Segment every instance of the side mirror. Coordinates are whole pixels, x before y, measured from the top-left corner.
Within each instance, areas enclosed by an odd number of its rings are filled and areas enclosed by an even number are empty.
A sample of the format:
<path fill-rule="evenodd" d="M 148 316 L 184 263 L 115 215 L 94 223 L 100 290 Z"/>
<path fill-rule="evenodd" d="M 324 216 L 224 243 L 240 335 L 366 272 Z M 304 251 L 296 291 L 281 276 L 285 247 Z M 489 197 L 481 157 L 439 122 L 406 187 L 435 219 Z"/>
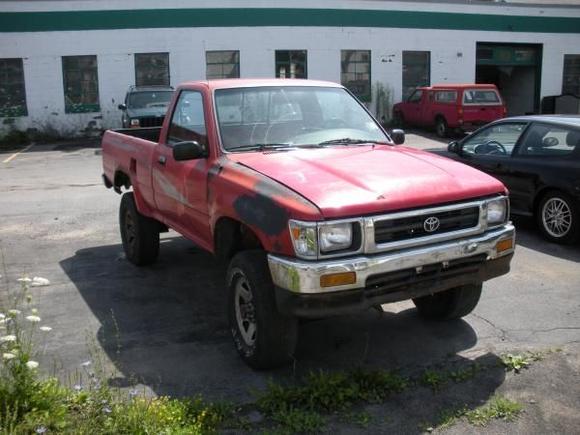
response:
<path fill-rule="evenodd" d="M 198 159 L 207 157 L 208 154 L 205 146 L 200 144 L 195 141 L 187 141 L 183 142 L 178 142 L 173 145 L 173 158 L 177 161 L 181 161 Z"/>
<path fill-rule="evenodd" d="M 127 108 L 126 104 L 119 104 L 118 107 L 118 109 L 123 111 L 127 110 Z"/>
<path fill-rule="evenodd" d="M 391 137 L 393 141 L 396 145 L 404 144 L 405 140 L 405 133 L 403 130 L 399 129 L 393 129 L 391 133 Z"/>
<path fill-rule="evenodd" d="M 458 142 L 457 141 L 453 141 L 449 143 L 447 148 L 448 152 L 452 153 L 459 154 L 460 148 L 460 146 Z"/>

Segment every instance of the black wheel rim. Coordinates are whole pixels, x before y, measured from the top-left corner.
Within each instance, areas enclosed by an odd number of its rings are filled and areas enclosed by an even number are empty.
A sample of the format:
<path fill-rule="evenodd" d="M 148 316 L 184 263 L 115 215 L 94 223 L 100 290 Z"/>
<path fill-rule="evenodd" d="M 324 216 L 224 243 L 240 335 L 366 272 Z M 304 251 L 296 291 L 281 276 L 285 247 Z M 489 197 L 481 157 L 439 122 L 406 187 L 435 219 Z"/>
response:
<path fill-rule="evenodd" d="M 134 219 L 130 211 L 125 212 L 125 220 L 124 224 L 126 244 L 128 252 L 131 254 L 135 251 L 135 247 L 137 239 L 137 233 Z"/>

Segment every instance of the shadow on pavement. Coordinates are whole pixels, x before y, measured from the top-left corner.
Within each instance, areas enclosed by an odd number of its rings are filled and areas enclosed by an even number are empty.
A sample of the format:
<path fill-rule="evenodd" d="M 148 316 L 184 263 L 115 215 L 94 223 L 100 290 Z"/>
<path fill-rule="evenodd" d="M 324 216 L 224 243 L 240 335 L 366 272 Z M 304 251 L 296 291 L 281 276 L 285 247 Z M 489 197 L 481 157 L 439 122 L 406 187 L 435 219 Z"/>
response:
<path fill-rule="evenodd" d="M 574 262 L 580 263 L 580 244 L 572 245 L 562 245 L 550 242 L 543 238 L 535 223 L 535 219 L 530 217 L 516 216 L 512 216 L 516 229 L 516 240 L 517 244 L 542 253 L 548 255 Z"/>
<path fill-rule="evenodd" d="M 226 316 L 226 295 L 223 287 L 224 273 L 211 256 L 183 238 L 168 238 L 163 240 L 159 262 L 150 268 L 136 268 L 124 259 L 121 245 L 100 246 L 81 250 L 59 263 L 102 325 L 97 336 L 99 343 L 120 372 L 120 377 L 111 381 L 120 387 L 143 383 L 159 395 L 186 396 L 201 393 L 212 399 L 226 399 L 238 402 L 252 400 L 251 390 L 264 388 L 271 378 L 282 382 L 297 379 L 309 371 L 345 369 L 361 366 L 377 368 L 406 370 L 432 364 L 452 356 L 461 364 L 470 362 L 455 355 L 460 351 L 473 347 L 478 341 L 474 331 L 467 322 L 434 323 L 421 320 L 412 309 L 404 309 L 398 314 L 372 309 L 356 316 L 347 316 L 302 323 L 295 364 L 271 372 L 253 372 L 238 358 L 228 331 Z M 477 398 L 484 401 L 502 383 L 503 377 L 498 375 L 483 388 L 478 385 Z M 496 355 L 488 354 L 479 358 L 497 359 Z"/>

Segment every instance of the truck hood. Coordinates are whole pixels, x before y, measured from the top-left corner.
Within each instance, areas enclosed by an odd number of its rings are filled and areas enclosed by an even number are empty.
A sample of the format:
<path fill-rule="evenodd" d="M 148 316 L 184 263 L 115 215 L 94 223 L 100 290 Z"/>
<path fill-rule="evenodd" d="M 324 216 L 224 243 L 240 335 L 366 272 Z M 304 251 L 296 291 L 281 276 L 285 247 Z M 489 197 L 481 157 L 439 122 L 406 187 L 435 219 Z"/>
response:
<path fill-rule="evenodd" d="M 406 147 L 396 147 L 387 145 L 367 146 L 332 147 L 320 149 L 299 149 L 288 151 L 241 153 L 228 154 L 228 158 L 273 179 L 295 191 L 316 205 L 325 218 L 335 218 L 366 215 L 460 201 L 506 192 L 504 185 L 491 176 L 458 162 L 426 152 Z"/>

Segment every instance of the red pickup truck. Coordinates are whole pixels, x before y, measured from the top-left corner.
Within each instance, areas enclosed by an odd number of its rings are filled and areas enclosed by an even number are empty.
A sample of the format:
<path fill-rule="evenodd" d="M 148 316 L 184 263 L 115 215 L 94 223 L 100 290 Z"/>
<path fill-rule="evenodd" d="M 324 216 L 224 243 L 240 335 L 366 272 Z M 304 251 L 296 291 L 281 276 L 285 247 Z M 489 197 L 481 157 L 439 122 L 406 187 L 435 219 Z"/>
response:
<path fill-rule="evenodd" d="M 472 312 L 479 299 L 483 281 L 507 273 L 514 250 L 515 228 L 508 222 L 509 204 L 505 187 L 494 178 L 458 162 L 394 144 L 404 142 L 404 132 L 395 130 L 391 138 L 358 100 L 340 85 L 318 81 L 269 79 L 265 80 L 227 80 L 184 83 L 177 89 L 162 127 L 106 131 L 102 140 L 105 185 L 122 194 L 120 206 L 120 228 L 126 259 L 139 266 L 153 263 L 159 254 L 159 234 L 172 228 L 227 263 L 228 315 L 234 342 L 242 358 L 254 369 L 269 368 L 291 360 L 296 342 L 298 317 L 315 318 L 343 314 L 390 302 L 412 299 L 421 315 L 435 319 L 454 319 Z"/>
<path fill-rule="evenodd" d="M 418 87 L 405 102 L 398 103 L 393 106 L 393 118 L 398 125 L 406 124 L 427 127 L 434 127 L 438 136 L 445 137 L 453 130 L 467 132 L 493 121 L 505 117 L 507 112 L 501 97 L 495 85 L 491 84 L 447 84 L 428 87 Z"/>

